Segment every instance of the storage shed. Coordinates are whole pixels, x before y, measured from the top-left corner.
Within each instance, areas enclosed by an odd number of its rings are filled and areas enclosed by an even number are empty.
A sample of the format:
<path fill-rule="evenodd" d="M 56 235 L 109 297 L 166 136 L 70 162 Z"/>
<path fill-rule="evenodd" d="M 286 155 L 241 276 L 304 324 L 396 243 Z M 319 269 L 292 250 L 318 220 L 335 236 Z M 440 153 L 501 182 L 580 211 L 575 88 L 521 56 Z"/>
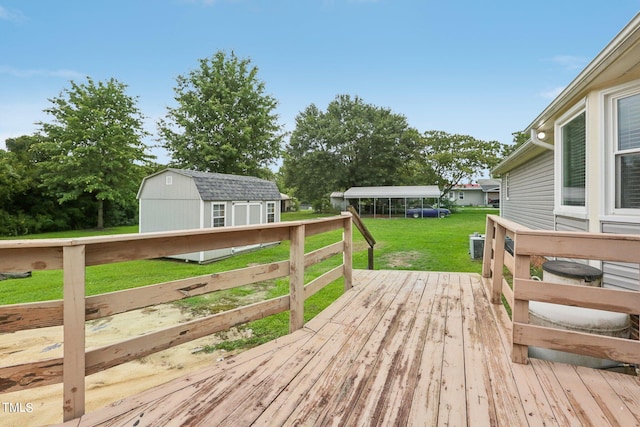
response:
<path fill-rule="evenodd" d="M 150 232 L 269 223 L 280 221 L 280 205 L 281 195 L 275 183 L 254 177 L 168 168 L 143 179 L 137 197 L 139 201 L 139 229 L 141 233 Z M 203 263 L 229 256 L 240 251 L 256 248 L 256 245 L 239 248 L 232 248 L 177 255 L 172 258 Z"/>

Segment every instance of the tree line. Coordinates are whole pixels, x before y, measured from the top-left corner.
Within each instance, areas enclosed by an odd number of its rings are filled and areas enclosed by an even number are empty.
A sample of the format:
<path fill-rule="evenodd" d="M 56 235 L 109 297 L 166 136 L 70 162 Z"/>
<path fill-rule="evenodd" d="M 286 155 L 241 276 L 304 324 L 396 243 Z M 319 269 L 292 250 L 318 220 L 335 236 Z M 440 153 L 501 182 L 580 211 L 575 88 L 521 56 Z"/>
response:
<path fill-rule="evenodd" d="M 84 82 L 71 81 L 45 110 L 51 120 L 37 123 L 37 133 L 5 140 L 6 150 L 0 150 L 0 234 L 16 236 L 28 233 L 131 224 L 137 221 L 137 190 L 144 177 L 167 166 L 203 171 L 255 176 L 275 180 L 282 191 L 302 201 L 321 207 L 327 205 L 330 193 L 355 186 L 404 185 L 438 185 L 445 194 L 454 186 L 497 164 L 507 147 L 496 141 L 482 141 L 466 135 L 447 134 L 441 131 L 419 131 L 409 125 L 405 117 L 388 109 L 369 104 L 359 97 L 339 93 L 323 111 L 312 103 L 295 117 L 295 130 L 286 135 L 276 113 L 278 101 L 266 92 L 265 83 L 258 78 L 258 68 L 248 60 L 218 50 L 212 57 L 199 60 L 197 68 L 177 78 L 174 89 L 176 105 L 167 107 L 165 116 L 157 121 L 157 140 L 172 158 L 168 165 L 157 164 L 147 141 L 151 135 L 143 128 L 145 118 L 137 106 L 138 98 L 127 94 L 127 86 L 114 78 L 98 83 L 88 76 Z M 280 170 L 274 173 L 271 169 L 279 158 L 283 160 Z"/>

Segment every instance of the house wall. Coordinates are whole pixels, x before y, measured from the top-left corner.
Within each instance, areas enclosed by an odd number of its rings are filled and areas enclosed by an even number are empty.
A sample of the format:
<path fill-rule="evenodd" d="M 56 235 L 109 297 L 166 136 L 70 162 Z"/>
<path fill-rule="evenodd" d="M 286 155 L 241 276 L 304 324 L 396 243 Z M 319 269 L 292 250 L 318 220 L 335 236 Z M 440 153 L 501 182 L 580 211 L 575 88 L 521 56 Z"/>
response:
<path fill-rule="evenodd" d="M 553 209 L 554 209 L 554 179 L 553 168 L 554 160 L 552 151 L 548 151 L 543 154 L 502 176 L 501 190 L 501 216 L 533 229 L 540 229 L 553 230 L 555 225 Z"/>
<path fill-rule="evenodd" d="M 557 230 L 566 231 L 581 231 L 600 232 L 620 234 L 640 234 L 640 218 L 634 218 L 626 217 L 624 221 L 616 221 L 611 214 L 610 188 L 611 176 L 614 172 L 607 167 L 606 160 L 608 155 L 607 142 L 605 138 L 606 117 L 601 90 L 596 90 L 589 93 L 586 98 L 587 128 L 586 173 L 586 191 L 587 201 L 584 213 L 568 214 L 561 210 L 557 212 L 556 223 Z M 617 289 L 640 291 L 639 277 L 640 271 L 638 264 L 602 262 L 595 260 L 596 266 L 603 270 L 603 286 Z M 560 177 L 556 177 L 557 189 L 560 184 Z"/>
<path fill-rule="evenodd" d="M 556 215 L 555 220 L 556 224 L 555 229 L 558 231 L 589 231 L 589 220 L 585 219 L 572 217 L 559 215 Z"/>
<path fill-rule="evenodd" d="M 640 272 L 638 264 L 607 262 L 602 262 L 603 278 L 603 286 L 605 287 L 622 289 L 627 290 L 640 291 L 639 281 L 640 279 Z M 601 231 L 605 233 L 626 234 L 640 234 L 640 224 L 636 223 L 627 223 L 603 222 Z"/>
<path fill-rule="evenodd" d="M 484 196 L 485 193 L 480 189 L 476 190 L 453 190 L 455 203 L 459 206 L 473 206 L 484 205 L 486 204 Z M 464 198 L 460 199 L 460 194 L 462 194 Z"/>

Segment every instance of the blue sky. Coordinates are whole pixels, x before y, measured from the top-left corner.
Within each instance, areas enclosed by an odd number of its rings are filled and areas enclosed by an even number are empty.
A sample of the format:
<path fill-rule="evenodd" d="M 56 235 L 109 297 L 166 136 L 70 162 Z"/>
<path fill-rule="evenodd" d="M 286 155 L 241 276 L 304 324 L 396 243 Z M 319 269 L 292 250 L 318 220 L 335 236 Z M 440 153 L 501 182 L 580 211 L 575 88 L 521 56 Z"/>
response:
<path fill-rule="evenodd" d="M 84 82 L 87 75 L 96 81 L 114 78 L 128 86 L 127 93 L 138 98 L 138 106 L 147 118 L 147 129 L 155 134 L 155 123 L 173 103 L 175 77 L 198 67 L 198 61 L 221 49 L 252 60 L 267 91 L 279 101 L 280 122 L 288 132 L 294 129 L 296 115 L 313 102 L 322 110 L 338 94 L 358 95 L 367 103 L 388 108 L 407 117 L 409 124 L 420 131 L 441 130 L 510 144 L 512 132 L 524 129 L 638 12 L 639 0 L 472 1 L 344 0 L 120 0 L 100 1 L 0 0 L 0 149 L 6 138 L 36 133 L 35 122 L 50 120 L 43 110 L 51 105 L 48 100 L 70 86 L 68 81 Z M 164 152 L 155 150 L 160 162 L 168 161 Z"/>

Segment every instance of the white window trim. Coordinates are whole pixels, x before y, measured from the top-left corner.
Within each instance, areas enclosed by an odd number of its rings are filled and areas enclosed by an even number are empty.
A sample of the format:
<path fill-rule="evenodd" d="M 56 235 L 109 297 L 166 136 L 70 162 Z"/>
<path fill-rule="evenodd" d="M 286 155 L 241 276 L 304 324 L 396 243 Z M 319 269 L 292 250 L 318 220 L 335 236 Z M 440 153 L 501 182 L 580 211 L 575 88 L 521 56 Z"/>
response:
<path fill-rule="evenodd" d="M 604 132 L 603 157 L 605 163 L 603 188 L 605 189 L 603 199 L 604 216 L 610 216 L 619 221 L 626 222 L 637 222 L 637 217 L 640 216 L 640 209 L 620 208 L 615 208 L 616 198 L 616 189 L 615 144 L 617 140 L 617 121 L 614 112 L 616 109 L 617 100 L 623 98 L 634 95 L 640 94 L 640 80 L 635 81 L 601 91 L 601 103 L 603 106 L 602 119 Z"/>
<path fill-rule="evenodd" d="M 562 127 L 581 114 L 585 112 L 585 144 L 589 143 L 589 131 L 588 120 L 587 103 L 586 98 L 579 102 L 570 109 L 557 120 L 554 125 L 555 144 L 557 148 L 554 151 L 554 192 L 555 196 L 554 205 L 554 214 L 582 219 L 587 218 L 587 211 L 589 203 L 589 188 L 585 188 L 585 206 L 571 206 L 562 204 L 563 170 Z M 585 149 L 585 186 L 588 187 L 590 183 L 588 179 L 589 173 L 589 152 Z"/>
<path fill-rule="evenodd" d="M 220 205 L 224 206 L 224 216 L 222 217 L 224 221 L 224 225 L 222 226 L 227 226 L 227 207 L 225 202 L 212 202 L 211 205 L 211 227 L 215 229 L 214 222 L 215 218 L 220 218 L 220 216 L 214 216 L 214 208 L 216 205 Z"/>
<path fill-rule="evenodd" d="M 273 209 L 274 223 L 277 222 L 278 218 L 277 217 L 276 206 L 276 202 L 266 202 L 266 222 L 269 223 L 268 218 L 269 214 L 269 207 L 271 207 L 272 205 Z"/>

